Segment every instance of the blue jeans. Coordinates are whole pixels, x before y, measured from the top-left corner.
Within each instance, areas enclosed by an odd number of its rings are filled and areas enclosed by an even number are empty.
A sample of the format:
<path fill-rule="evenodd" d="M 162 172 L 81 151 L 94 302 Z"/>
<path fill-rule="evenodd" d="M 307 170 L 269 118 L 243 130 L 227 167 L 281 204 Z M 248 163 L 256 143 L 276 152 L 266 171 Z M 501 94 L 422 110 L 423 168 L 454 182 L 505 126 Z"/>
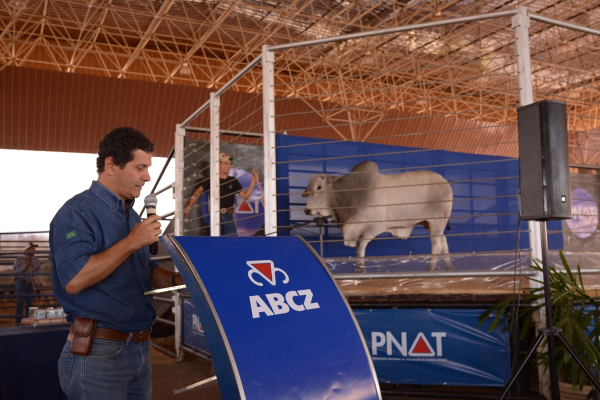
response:
<path fill-rule="evenodd" d="M 29 308 L 33 306 L 33 297 L 29 297 L 17 296 L 20 294 L 34 294 L 33 286 L 32 282 L 23 280 L 16 280 L 15 283 L 16 305 L 16 323 L 20 324 L 23 317 L 28 316 Z M 23 312 L 23 306 L 26 302 L 26 309 L 24 314 Z"/>
<path fill-rule="evenodd" d="M 98 339 L 94 339 L 91 351 L 88 356 L 75 355 L 70 352 L 71 342 L 67 341 L 64 346 L 58 362 L 58 369 L 60 384 L 62 389 L 70 400 L 84 399 L 89 400 L 143 400 L 152 400 L 152 372 L 149 351 L 149 340 L 142 343 Z"/>
<path fill-rule="evenodd" d="M 220 213 L 220 223 L 221 221 L 220 230 L 220 236 L 237 236 L 237 232 L 236 227 L 234 221 L 233 214 L 224 213 Z"/>

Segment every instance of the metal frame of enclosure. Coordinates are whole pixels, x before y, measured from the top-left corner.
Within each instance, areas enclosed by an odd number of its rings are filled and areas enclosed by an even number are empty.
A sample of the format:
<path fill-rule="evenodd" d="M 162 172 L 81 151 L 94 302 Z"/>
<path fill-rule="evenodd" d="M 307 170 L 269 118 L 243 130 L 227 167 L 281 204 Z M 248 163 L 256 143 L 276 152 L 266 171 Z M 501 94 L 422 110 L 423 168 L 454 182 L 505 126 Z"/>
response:
<path fill-rule="evenodd" d="M 197 165 L 186 161 L 194 151 L 185 138 L 200 133 L 208 167 L 204 167 L 210 181 L 210 235 L 219 236 L 219 206 L 220 192 L 217 178 L 220 154 L 224 141 L 261 147 L 263 191 L 261 195 L 264 209 L 264 235 L 275 235 L 287 226 L 278 225 L 281 210 L 277 210 L 277 198 L 283 196 L 299 196 L 302 192 L 277 193 L 277 164 L 276 124 L 278 117 L 307 118 L 310 112 L 294 116 L 294 104 L 285 102 L 299 99 L 306 104 L 325 104 L 331 96 L 349 100 L 354 92 L 358 98 L 367 89 L 341 83 L 347 76 L 342 75 L 331 78 L 335 83 L 318 81 L 293 82 L 293 78 L 278 76 L 278 65 L 291 66 L 295 57 L 311 58 L 310 49 L 325 45 L 328 51 L 343 51 L 368 41 L 380 38 L 373 46 L 372 41 L 361 57 L 348 57 L 350 63 L 374 63 L 372 49 L 382 48 L 385 53 L 385 38 L 391 35 L 406 35 L 407 40 L 412 40 L 422 31 L 466 24 L 481 24 L 485 21 L 498 21 L 495 34 L 505 34 L 512 28 L 515 44 L 514 55 L 499 54 L 498 58 L 510 59 L 503 66 L 495 59 L 480 60 L 482 64 L 500 66 L 495 70 L 505 88 L 498 86 L 485 93 L 485 85 L 492 80 L 482 74 L 479 78 L 483 89 L 472 97 L 483 103 L 494 97 L 503 97 L 511 107 L 490 109 L 494 115 L 504 115 L 503 124 L 489 125 L 491 130 L 501 126 L 512 126 L 514 135 L 510 140 L 500 136 L 490 143 L 480 141 L 471 146 L 484 154 L 502 154 L 514 158 L 519 154 L 516 139 L 516 108 L 544 99 L 556 99 L 568 102 L 571 167 L 598 170 L 593 159 L 600 151 L 600 141 L 587 139 L 600 137 L 600 129 L 596 129 L 600 115 L 600 98 L 597 84 L 600 74 L 590 81 L 577 81 L 575 67 L 564 67 L 574 74 L 555 74 L 553 68 L 561 67 L 543 54 L 531 54 L 536 44 L 530 43 L 531 27 L 535 23 L 537 41 L 548 30 L 564 29 L 575 35 L 588 36 L 591 43 L 600 40 L 600 31 L 528 13 L 524 6 L 514 10 L 405 26 L 274 46 L 264 45 L 262 53 L 220 89 L 211 94 L 211 98 L 175 129 L 176 184 L 175 235 L 195 234 L 187 229 L 184 207 L 193 185 L 190 175 Z M 333 275 L 340 280 L 363 280 L 389 278 L 444 278 L 535 276 L 531 269 L 521 271 L 447 272 L 400 272 Z M 245 75 L 254 68 L 262 68 L 262 82 L 251 82 L 255 90 L 252 110 L 240 113 L 245 104 L 232 105 L 227 101 L 228 92 L 238 81 L 250 78 Z M 464 99 L 465 93 L 437 96 L 421 100 L 412 99 L 413 104 L 391 104 L 389 108 L 406 110 L 424 116 L 433 110 Z M 354 135 L 356 127 L 334 126 L 338 142 L 368 141 L 374 127 L 381 123 L 383 116 L 373 124 L 368 118 L 356 118 L 356 125 L 363 124 L 367 132 L 362 138 Z M 529 248 L 531 259 L 541 259 L 542 233 L 539 222 L 528 222 Z M 485 121 L 483 106 L 480 116 L 462 115 L 457 108 L 437 115 Z M 439 136 L 438 143 L 445 143 L 445 151 L 471 151 L 468 145 L 460 146 Z M 302 85 L 321 88 L 319 96 L 302 95 Z M 312 112 L 324 121 L 334 120 L 325 111 L 312 108 Z M 584 274 L 599 274 L 596 263 L 582 270 Z M 478 130 L 480 138 L 487 127 L 483 125 L 477 128 L 463 127 L 457 131 Z M 382 108 L 386 105 L 385 96 L 372 96 Z M 319 138 L 318 125 L 304 136 Z M 314 59 L 323 67 L 327 51 Z M 351 107 L 365 107 L 365 97 L 356 102 Z M 439 129 L 443 135 L 454 135 L 453 129 Z M 421 74 L 416 67 L 405 74 Z M 251 119 L 255 122 L 241 126 L 244 119 Z M 439 64 L 453 62 L 449 56 Z M 288 132 L 277 124 L 278 133 Z M 589 157 L 572 157 L 583 152 Z M 351 114 L 350 107 L 339 111 Z M 236 119 L 237 123 L 223 122 L 229 119 Z M 408 93 L 410 87 L 397 89 Z M 287 57 L 277 57 L 288 51 Z M 425 44 L 414 51 L 423 50 Z"/>
<path fill-rule="evenodd" d="M 386 29 L 274 46 L 263 46 L 263 54 L 255 59 L 220 89 L 211 94 L 211 99 L 176 127 L 175 156 L 177 164 L 176 173 L 176 187 L 175 234 L 180 235 L 186 234 L 184 227 L 183 208 L 185 199 L 186 179 L 183 171 L 194 166 L 186 165 L 184 140 L 190 132 L 199 130 L 191 124 L 201 114 L 208 113 L 210 122 L 210 137 L 206 139 L 210 147 L 209 154 L 210 176 L 218 176 L 218 159 L 220 148 L 219 141 L 225 138 L 221 121 L 229 116 L 222 114 L 228 90 L 254 68 L 262 66 L 262 84 L 257 84 L 256 92 L 258 96 L 262 90 L 262 133 L 263 161 L 264 207 L 265 235 L 276 235 L 278 230 L 278 212 L 276 204 L 277 196 L 286 195 L 276 193 L 276 147 L 275 142 L 276 88 L 282 84 L 274 82 L 277 77 L 276 55 L 284 51 L 326 44 L 344 43 L 352 40 L 369 38 L 446 26 L 509 18 L 514 31 L 516 52 L 515 56 L 517 85 L 513 91 L 518 94 L 519 106 L 533 103 L 535 90 L 532 80 L 532 63 L 537 61 L 531 59 L 529 38 L 531 21 L 547 24 L 552 28 L 559 27 L 596 37 L 600 35 L 600 31 L 536 15 L 530 15 L 523 6 L 514 10 L 469 17 L 465 17 Z M 210 235 L 218 235 L 218 212 L 219 188 L 216 179 L 210 179 Z M 538 221 L 528 223 L 531 255 L 533 259 L 541 259 L 541 235 Z M 228 135 L 238 139 L 250 133 L 239 129 Z M 261 136 L 254 130 L 253 136 Z M 367 274 L 361 278 L 370 278 Z M 549 95 L 541 92 L 541 96 Z"/>

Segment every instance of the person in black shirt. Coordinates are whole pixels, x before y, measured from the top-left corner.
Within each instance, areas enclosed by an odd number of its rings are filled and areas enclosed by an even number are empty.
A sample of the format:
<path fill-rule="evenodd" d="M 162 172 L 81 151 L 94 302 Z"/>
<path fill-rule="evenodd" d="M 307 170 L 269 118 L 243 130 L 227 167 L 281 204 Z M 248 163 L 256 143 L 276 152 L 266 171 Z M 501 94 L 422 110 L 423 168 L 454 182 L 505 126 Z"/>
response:
<path fill-rule="evenodd" d="M 231 162 L 232 158 L 224 153 L 220 153 L 219 173 L 220 181 L 220 236 L 236 236 L 237 233 L 233 219 L 234 205 L 234 195 L 238 194 L 245 200 L 249 199 L 255 185 L 258 181 L 258 175 L 253 171 L 250 185 L 245 191 L 237 179 L 228 175 L 231 167 Z M 188 202 L 184 210 L 184 216 L 188 215 L 194 203 L 201 195 L 205 191 L 209 190 L 210 185 L 210 181 L 207 179 L 194 191 Z"/>

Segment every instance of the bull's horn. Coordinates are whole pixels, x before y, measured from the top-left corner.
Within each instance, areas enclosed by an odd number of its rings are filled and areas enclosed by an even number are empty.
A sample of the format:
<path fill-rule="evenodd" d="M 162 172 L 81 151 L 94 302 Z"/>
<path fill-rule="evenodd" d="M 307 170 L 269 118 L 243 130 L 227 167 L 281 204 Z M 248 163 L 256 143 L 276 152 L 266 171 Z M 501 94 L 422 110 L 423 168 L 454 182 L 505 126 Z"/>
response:
<path fill-rule="evenodd" d="M 309 195 L 308 189 L 304 189 L 306 190 L 302 193 L 302 197 L 308 197 Z"/>

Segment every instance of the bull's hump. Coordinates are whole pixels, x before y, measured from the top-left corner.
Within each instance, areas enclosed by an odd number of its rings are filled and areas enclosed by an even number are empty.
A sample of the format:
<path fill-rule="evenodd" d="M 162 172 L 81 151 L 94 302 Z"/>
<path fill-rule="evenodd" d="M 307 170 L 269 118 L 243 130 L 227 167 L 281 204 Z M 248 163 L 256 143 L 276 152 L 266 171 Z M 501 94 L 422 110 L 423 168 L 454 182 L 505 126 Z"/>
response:
<path fill-rule="evenodd" d="M 418 170 L 416 171 L 409 171 L 401 173 L 384 175 L 390 179 L 400 181 L 412 182 L 431 183 L 443 183 L 447 181 L 443 176 L 435 172 L 428 170 Z"/>
<path fill-rule="evenodd" d="M 353 167 L 351 172 L 378 172 L 379 170 L 378 166 L 375 162 L 371 161 L 366 161 L 356 165 Z"/>

